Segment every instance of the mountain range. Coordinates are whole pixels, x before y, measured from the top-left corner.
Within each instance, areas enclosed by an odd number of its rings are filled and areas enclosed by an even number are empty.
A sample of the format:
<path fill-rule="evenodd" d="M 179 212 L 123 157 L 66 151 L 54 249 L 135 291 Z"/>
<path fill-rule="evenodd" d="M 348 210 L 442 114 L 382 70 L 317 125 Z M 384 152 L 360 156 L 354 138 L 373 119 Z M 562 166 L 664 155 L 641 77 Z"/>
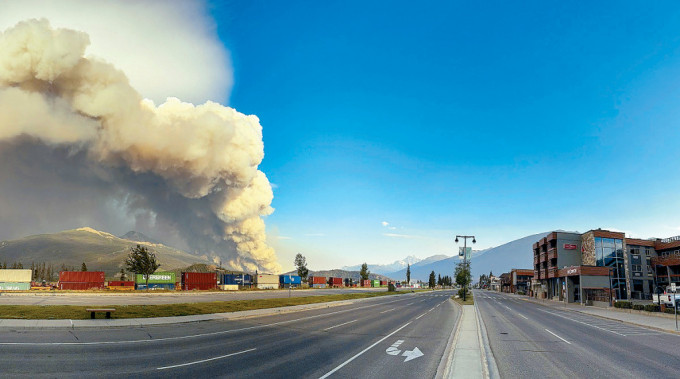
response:
<path fill-rule="evenodd" d="M 406 268 L 408 264 L 412 265 L 422 261 L 420 258 L 413 256 L 408 256 L 402 260 L 398 260 L 392 263 L 388 264 L 367 264 L 369 271 L 373 273 L 381 274 L 385 275 L 399 270 L 403 268 Z M 346 266 L 342 267 L 342 270 L 351 271 L 360 271 L 362 264 L 351 266 Z"/>
<path fill-rule="evenodd" d="M 131 248 L 139 244 L 145 246 L 156 254 L 158 260 L 161 264 L 161 270 L 170 270 L 187 267 L 193 264 L 211 264 L 207 257 L 192 254 L 162 244 L 138 232 L 130 232 L 120 237 L 87 227 L 50 234 L 34 235 L 14 240 L 0 241 L 0 260 L 5 263 L 21 262 L 24 267 L 30 267 L 31 262 L 52 264 L 59 268 L 63 265 L 80 269 L 82 263 L 85 262 L 89 271 L 104 271 L 107 277 L 112 277 L 123 267 L 123 263 Z"/>
<path fill-rule="evenodd" d="M 533 269 L 533 254 L 532 245 L 549 233 L 545 232 L 524 237 L 493 248 L 473 252 L 470 266 L 473 282 L 477 280 L 481 274 L 487 274 L 492 271 L 496 276 L 509 271 L 514 268 Z M 432 270 L 437 274 L 454 276 L 455 267 L 462 258 L 455 256 L 432 261 L 426 264 L 420 264 L 411 265 L 411 279 L 416 280 L 427 281 Z M 406 269 L 402 269 L 398 271 L 386 274 L 390 277 L 396 280 L 406 280 Z"/>

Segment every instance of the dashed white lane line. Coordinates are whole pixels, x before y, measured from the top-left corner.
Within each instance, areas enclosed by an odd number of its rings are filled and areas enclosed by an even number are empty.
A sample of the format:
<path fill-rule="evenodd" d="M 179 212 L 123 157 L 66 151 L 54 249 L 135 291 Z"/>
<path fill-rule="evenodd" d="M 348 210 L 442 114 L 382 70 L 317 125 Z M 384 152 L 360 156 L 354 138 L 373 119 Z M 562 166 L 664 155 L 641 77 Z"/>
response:
<path fill-rule="evenodd" d="M 221 356 L 201 360 L 182 364 L 160 367 L 156 369 L 158 370 L 162 370 L 174 368 L 187 366 L 211 361 L 225 358 L 237 355 L 256 350 L 256 348 L 246 350 L 242 351 Z"/>
<path fill-rule="evenodd" d="M 333 326 L 324 329 L 324 331 L 325 331 L 336 328 L 337 327 L 345 325 L 358 321 L 358 319 L 356 319 L 351 321 L 350 321 Z"/>
<path fill-rule="evenodd" d="M 412 301 L 411 303 L 407 303 L 406 305 L 410 305 L 414 303 Z"/>
<path fill-rule="evenodd" d="M 556 337 L 565 342 L 569 344 L 571 344 L 570 342 L 559 336 L 551 331 L 547 329 L 545 329 L 546 331 Z"/>
<path fill-rule="evenodd" d="M 392 308 L 381 312 L 380 312 L 381 314 L 384 313 L 392 311 L 397 308 Z"/>
<path fill-rule="evenodd" d="M 372 348 L 385 340 L 407 326 L 412 322 L 408 322 L 402 326 L 382 338 L 371 345 L 350 358 L 338 366 L 321 377 L 320 379 L 324 379 L 328 377 L 361 355 Z"/>
<path fill-rule="evenodd" d="M 518 314 L 519 316 L 523 318 L 528 320 L 529 319 L 525 316 L 521 314 Z"/>

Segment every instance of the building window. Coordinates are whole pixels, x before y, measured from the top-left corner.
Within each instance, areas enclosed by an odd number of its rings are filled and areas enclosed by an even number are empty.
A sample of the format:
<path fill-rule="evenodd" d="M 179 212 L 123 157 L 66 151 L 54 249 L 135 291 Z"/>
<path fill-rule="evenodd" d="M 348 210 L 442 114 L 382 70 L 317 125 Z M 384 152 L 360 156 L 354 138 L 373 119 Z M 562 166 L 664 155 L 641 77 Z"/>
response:
<path fill-rule="evenodd" d="M 632 267 L 632 271 L 635 272 L 640 272 L 642 271 L 642 267 L 641 265 L 633 264 Z"/>
<path fill-rule="evenodd" d="M 637 255 L 640 254 L 640 248 L 638 247 L 632 247 L 629 249 L 631 254 Z"/>

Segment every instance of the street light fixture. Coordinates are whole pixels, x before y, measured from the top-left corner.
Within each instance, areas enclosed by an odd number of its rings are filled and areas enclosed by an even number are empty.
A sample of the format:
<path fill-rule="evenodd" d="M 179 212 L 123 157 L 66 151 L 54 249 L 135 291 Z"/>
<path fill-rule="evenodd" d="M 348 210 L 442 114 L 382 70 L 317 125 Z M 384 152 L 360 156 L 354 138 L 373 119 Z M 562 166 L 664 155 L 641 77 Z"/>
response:
<path fill-rule="evenodd" d="M 467 255 L 467 247 L 466 243 L 468 238 L 472 238 L 472 244 L 476 243 L 476 241 L 475 236 L 457 235 L 456 236 L 455 242 L 457 243 L 459 242 L 459 238 L 463 238 L 464 240 L 464 247 L 463 251 L 464 261 L 464 267 L 466 278 L 466 280 L 468 276 Z M 467 288 L 465 288 L 463 292 L 464 297 L 462 301 L 466 301 Z"/>

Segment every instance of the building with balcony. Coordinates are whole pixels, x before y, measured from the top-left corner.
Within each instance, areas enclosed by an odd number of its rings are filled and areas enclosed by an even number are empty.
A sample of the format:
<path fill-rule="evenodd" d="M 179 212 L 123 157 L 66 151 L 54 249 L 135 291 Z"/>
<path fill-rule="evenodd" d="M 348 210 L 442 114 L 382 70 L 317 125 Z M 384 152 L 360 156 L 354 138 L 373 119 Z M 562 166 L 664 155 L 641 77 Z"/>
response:
<path fill-rule="evenodd" d="M 642 239 L 626 238 L 624 233 L 598 229 L 581 234 L 557 231 L 552 232 L 533 245 L 534 267 L 531 288 L 533 296 L 569 302 L 607 302 L 611 299 L 651 299 L 652 293 L 672 283 L 680 284 L 680 237 L 661 239 Z"/>

